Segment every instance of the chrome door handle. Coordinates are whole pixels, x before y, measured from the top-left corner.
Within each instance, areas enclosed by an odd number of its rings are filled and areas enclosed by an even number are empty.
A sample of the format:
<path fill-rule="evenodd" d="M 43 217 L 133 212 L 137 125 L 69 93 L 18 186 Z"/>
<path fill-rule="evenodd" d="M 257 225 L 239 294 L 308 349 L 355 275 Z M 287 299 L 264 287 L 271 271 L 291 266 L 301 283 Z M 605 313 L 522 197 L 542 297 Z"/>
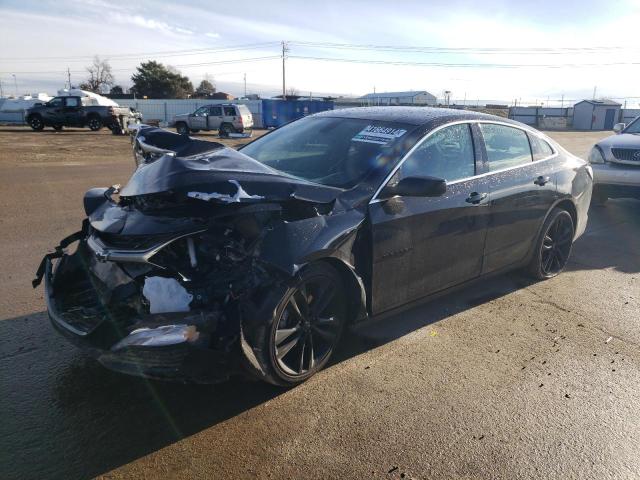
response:
<path fill-rule="evenodd" d="M 534 180 L 534 184 L 538 185 L 539 186 L 543 186 L 550 181 L 550 177 L 546 176 L 539 176 Z"/>
<path fill-rule="evenodd" d="M 474 204 L 478 204 L 488 196 L 488 195 L 489 194 L 485 193 L 472 192 L 466 199 L 465 201 L 468 203 Z"/>

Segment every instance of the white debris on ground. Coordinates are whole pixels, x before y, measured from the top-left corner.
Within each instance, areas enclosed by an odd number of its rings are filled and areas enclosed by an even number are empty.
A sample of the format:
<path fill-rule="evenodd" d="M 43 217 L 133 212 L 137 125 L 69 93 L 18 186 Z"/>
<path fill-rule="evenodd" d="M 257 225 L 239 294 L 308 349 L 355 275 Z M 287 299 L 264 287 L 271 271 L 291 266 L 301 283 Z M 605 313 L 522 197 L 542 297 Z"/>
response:
<path fill-rule="evenodd" d="M 226 194 L 222 194 L 215 192 L 210 193 L 198 192 L 188 192 L 188 197 L 199 199 L 204 201 L 219 200 L 228 203 L 238 203 L 244 199 L 253 199 L 257 200 L 265 198 L 263 196 L 255 195 L 249 195 L 242 187 L 237 180 L 228 180 L 231 183 L 237 186 L 237 192 L 233 196 Z"/>
<path fill-rule="evenodd" d="M 187 291 L 176 279 L 161 277 L 146 277 L 143 289 L 143 296 L 150 302 L 150 314 L 176 312 L 186 312 L 190 311 L 189 305 L 193 298 Z"/>

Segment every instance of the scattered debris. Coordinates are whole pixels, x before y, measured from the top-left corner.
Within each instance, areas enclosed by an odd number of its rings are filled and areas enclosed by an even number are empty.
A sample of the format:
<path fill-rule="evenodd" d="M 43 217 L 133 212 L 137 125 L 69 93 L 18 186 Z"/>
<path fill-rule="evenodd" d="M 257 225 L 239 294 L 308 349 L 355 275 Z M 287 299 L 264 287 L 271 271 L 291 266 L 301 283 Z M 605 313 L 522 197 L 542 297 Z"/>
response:
<path fill-rule="evenodd" d="M 398 470 L 399 467 L 397 466 L 393 466 L 388 472 L 388 473 L 392 473 L 397 470 Z"/>
<path fill-rule="evenodd" d="M 568 399 L 572 397 L 567 393 L 563 396 L 566 396 L 564 397 Z"/>
<path fill-rule="evenodd" d="M 605 343 L 608 344 L 613 338 L 614 337 L 610 336 L 606 339 Z"/>
<path fill-rule="evenodd" d="M 240 203 L 241 200 L 260 200 L 265 197 L 258 195 L 250 195 L 245 191 L 237 180 L 229 180 L 230 183 L 234 184 L 237 188 L 236 193 L 232 196 L 228 194 L 223 194 L 215 192 L 210 193 L 198 192 L 187 192 L 188 197 L 189 197 L 205 201 L 218 200 L 227 203 Z"/>
<path fill-rule="evenodd" d="M 151 314 L 175 312 L 186 312 L 190 311 L 190 304 L 193 299 L 193 295 L 189 294 L 185 288 L 174 278 L 170 278 L 155 276 L 157 277 L 146 277 L 143 289 L 143 295 L 149 302 L 149 309 Z"/>

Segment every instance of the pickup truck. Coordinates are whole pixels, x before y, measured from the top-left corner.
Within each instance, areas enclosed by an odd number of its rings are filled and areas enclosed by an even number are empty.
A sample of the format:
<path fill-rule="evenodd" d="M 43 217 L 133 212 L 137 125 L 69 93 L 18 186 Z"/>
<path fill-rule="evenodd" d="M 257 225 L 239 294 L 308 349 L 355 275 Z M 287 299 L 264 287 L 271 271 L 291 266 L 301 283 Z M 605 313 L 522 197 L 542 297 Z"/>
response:
<path fill-rule="evenodd" d="M 93 131 L 98 131 L 104 126 L 108 127 L 115 134 L 120 134 L 124 132 L 129 122 L 140 121 L 128 107 L 93 105 L 87 104 L 91 101 L 87 97 L 73 96 L 58 96 L 45 103 L 38 103 L 26 110 L 26 121 L 33 130 L 40 131 L 46 126 L 50 126 L 57 130 L 61 130 L 64 126 L 73 127 L 87 127 Z"/>

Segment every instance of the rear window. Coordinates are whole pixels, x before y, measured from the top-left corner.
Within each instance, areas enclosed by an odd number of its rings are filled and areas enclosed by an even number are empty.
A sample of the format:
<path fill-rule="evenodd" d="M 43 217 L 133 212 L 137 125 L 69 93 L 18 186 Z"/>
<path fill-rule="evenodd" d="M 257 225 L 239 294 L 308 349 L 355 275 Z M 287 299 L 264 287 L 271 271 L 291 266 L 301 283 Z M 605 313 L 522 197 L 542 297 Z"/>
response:
<path fill-rule="evenodd" d="M 551 146 L 546 141 L 539 137 L 535 135 L 529 134 L 529 138 L 531 143 L 531 147 L 533 155 L 533 160 L 541 160 L 550 156 L 553 155 L 554 152 Z"/>
<path fill-rule="evenodd" d="M 494 171 L 526 164 L 532 162 L 532 154 L 528 138 L 526 132 L 517 128 L 496 124 L 481 123 L 480 126 L 484 140 L 489 164 L 489 170 Z"/>

